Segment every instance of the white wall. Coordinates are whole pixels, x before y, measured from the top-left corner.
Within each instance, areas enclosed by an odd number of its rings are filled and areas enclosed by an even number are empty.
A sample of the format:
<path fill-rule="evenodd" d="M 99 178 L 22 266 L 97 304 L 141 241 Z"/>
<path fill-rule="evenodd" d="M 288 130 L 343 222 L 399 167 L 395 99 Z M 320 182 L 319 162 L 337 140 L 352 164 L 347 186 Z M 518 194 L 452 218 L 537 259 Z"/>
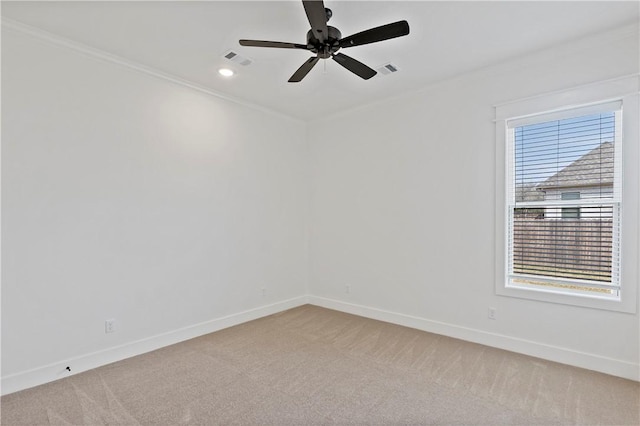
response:
<path fill-rule="evenodd" d="M 310 246 L 310 292 L 315 303 L 402 323 L 541 356 L 637 378 L 639 354 L 639 315 L 497 296 L 495 292 L 495 203 L 495 171 L 505 165 L 496 164 L 494 114 L 495 104 L 638 72 L 638 32 L 625 29 L 605 36 L 592 38 L 470 74 L 394 100 L 344 113 L 312 124 L 314 132 L 310 134 L 312 207 Z M 640 259 L 624 259 L 626 267 L 637 268 Z M 488 320 L 488 307 L 496 307 L 497 320 Z"/>
<path fill-rule="evenodd" d="M 102 61 L 10 31 L 2 31 L 2 379 L 41 368 L 39 381 L 61 377 L 65 361 L 257 308 L 282 303 L 306 294 L 307 149 L 304 123 L 213 97 L 115 64 Z M 118 331 L 105 335 L 104 320 L 116 318 Z M 3 379 L 5 393 L 13 386 Z M 109 356 L 93 363 L 112 360 Z"/>
<path fill-rule="evenodd" d="M 545 348 L 560 348 L 550 358 L 579 365 L 571 353 L 633 367 L 638 365 L 638 315 L 498 297 L 494 294 L 495 168 L 494 104 L 639 71 L 636 37 L 581 42 L 584 49 L 572 55 L 562 48 L 468 75 L 401 98 L 307 124 L 217 98 L 13 32 L 2 32 L 2 363 L 3 393 L 65 376 L 64 365 L 72 364 L 74 372 L 303 302 L 309 293 L 313 302 L 508 348 L 549 356 Z M 117 333 L 104 334 L 104 319 L 117 319 Z M 498 320 L 487 320 L 487 307 L 496 307 Z"/>

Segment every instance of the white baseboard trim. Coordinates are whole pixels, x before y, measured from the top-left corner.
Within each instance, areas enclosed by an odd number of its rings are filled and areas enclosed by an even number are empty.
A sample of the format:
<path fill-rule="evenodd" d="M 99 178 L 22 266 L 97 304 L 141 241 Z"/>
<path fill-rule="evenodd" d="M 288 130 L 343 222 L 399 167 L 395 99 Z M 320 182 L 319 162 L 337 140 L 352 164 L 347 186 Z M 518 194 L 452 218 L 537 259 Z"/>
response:
<path fill-rule="evenodd" d="M 596 371 L 640 382 L 640 365 L 624 361 L 531 341 L 489 332 L 398 313 L 316 296 L 308 296 L 308 303 L 318 306 L 416 329 L 493 347 L 573 366 Z"/>
<path fill-rule="evenodd" d="M 309 303 L 318 306 L 446 336 L 587 369 L 640 382 L 640 365 L 628 362 L 498 334 L 427 319 L 316 296 L 301 296 L 291 299 L 226 316 L 118 346 L 64 360 L 44 366 L 2 377 L 0 394 L 5 395 L 53 381 L 187 340 Z M 66 370 L 67 365 L 71 367 L 71 372 Z"/>
<path fill-rule="evenodd" d="M 294 298 L 237 313 L 146 338 L 114 347 L 83 355 L 29 370 L 2 377 L 0 394 L 4 395 L 43 384 L 128 358 L 142 354 L 203 335 L 266 316 L 309 303 L 307 295 Z M 72 371 L 65 370 L 68 365 Z"/>

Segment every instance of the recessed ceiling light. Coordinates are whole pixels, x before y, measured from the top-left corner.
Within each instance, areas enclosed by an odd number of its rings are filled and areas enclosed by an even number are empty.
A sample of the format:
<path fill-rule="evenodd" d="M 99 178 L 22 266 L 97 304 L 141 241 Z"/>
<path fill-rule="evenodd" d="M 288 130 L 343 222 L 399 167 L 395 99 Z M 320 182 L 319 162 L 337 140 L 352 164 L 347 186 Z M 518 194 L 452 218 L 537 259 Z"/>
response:
<path fill-rule="evenodd" d="M 234 71 L 230 69 L 224 68 L 222 68 L 218 70 L 219 74 L 225 77 L 230 77 L 234 75 Z"/>

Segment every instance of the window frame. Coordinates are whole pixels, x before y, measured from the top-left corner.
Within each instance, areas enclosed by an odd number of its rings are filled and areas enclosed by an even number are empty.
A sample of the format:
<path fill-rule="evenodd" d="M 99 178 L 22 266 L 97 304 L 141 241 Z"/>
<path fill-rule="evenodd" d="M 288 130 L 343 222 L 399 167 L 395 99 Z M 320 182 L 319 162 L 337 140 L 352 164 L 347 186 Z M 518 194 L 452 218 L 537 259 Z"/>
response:
<path fill-rule="evenodd" d="M 619 259 L 620 245 L 616 242 L 619 235 L 619 210 L 621 193 L 622 123 L 622 101 L 616 101 L 572 108 L 551 113 L 545 112 L 522 119 L 506 120 L 507 142 L 507 156 L 505 160 L 508 171 L 505 183 L 507 190 L 508 217 L 509 225 L 505 230 L 509 243 L 507 261 L 507 287 L 518 288 L 596 298 L 619 299 Z M 553 123 L 567 119 L 583 118 L 603 114 L 612 113 L 615 130 L 613 136 L 615 172 L 613 178 L 613 190 L 607 196 L 588 199 L 581 201 L 580 192 L 574 190 L 560 193 L 561 199 L 530 201 L 513 199 L 517 192 L 515 188 L 517 156 L 517 140 L 515 136 L 524 121 L 528 123 L 524 126 Z M 515 272 L 514 259 L 509 258 L 515 249 L 513 245 L 513 227 L 515 219 L 512 215 L 518 207 L 526 208 L 532 206 L 538 206 L 555 211 L 550 220 L 555 223 L 560 220 L 581 220 L 581 207 L 598 209 L 598 206 L 610 207 L 612 216 L 611 273 L 611 281 L 608 285 L 603 281 L 593 281 L 575 277 L 570 278 L 561 274 L 555 275 Z M 594 290 L 604 288 L 613 290 L 615 294 L 603 294 L 564 287 L 575 285 Z M 545 284 L 533 284 L 529 280 Z M 548 188 L 554 192 L 558 189 Z"/>
<path fill-rule="evenodd" d="M 640 76 L 633 75 L 501 104 L 495 105 L 496 157 L 495 264 L 495 291 L 496 295 L 631 313 L 636 313 L 638 303 L 639 251 L 638 223 L 640 219 L 639 210 L 640 186 L 639 171 L 640 167 L 639 128 L 639 98 Z M 621 192 L 623 202 L 620 213 L 621 229 L 620 266 L 620 293 L 618 298 L 602 298 L 559 291 L 517 287 L 510 287 L 507 274 L 508 256 L 508 236 L 509 204 L 507 198 L 507 180 L 511 173 L 507 156 L 510 149 L 507 122 L 515 120 L 522 122 L 542 116 L 547 113 L 555 115 L 570 114 L 578 108 L 599 107 L 603 102 L 622 102 L 622 149 L 626 155 L 620 159 L 622 178 Z"/>

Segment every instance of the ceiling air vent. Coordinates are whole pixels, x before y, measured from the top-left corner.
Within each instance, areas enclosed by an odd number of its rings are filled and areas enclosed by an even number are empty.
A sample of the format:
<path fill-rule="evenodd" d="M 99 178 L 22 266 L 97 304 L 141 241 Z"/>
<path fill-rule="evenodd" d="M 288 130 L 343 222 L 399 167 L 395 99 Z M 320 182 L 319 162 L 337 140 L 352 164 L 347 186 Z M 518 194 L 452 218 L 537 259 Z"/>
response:
<path fill-rule="evenodd" d="M 397 72 L 399 70 L 397 66 L 391 63 L 388 63 L 376 69 L 377 72 L 383 75 L 389 75 L 389 74 Z"/>
<path fill-rule="evenodd" d="M 226 59 L 233 62 L 238 63 L 241 65 L 246 66 L 252 63 L 252 60 L 248 58 L 242 56 L 236 52 L 231 50 L 229 50 L 222 56 Z"/>

